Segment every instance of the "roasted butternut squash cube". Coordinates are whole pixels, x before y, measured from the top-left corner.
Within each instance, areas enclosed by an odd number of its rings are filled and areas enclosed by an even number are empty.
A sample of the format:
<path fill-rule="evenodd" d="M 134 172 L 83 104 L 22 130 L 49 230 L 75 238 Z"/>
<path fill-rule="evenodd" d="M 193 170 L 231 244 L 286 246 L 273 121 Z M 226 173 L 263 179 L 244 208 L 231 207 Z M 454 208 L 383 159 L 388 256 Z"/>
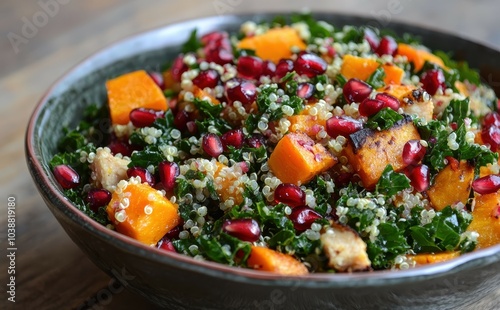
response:
<path fill-rule="evenodd" d="M 272 172 L 284 183 L 292 183 L 297 185 L 304 184 L 308 182 L 317 175 L 329 169 L 337 162 L 333 155 L 320 144 L 316 144 L 310 137 L 303 133 L 289 133 L 280 140 L 271 154 L 268 163 L 268 165 Z"/>
<path fill-rule="evenodd" d="M 348 143 L 344 150 L 344 153 L 353 169 L 359 176 L 362 181 L 365 188 L 372 189 L 378 181 L 387 165 L 391 164 L 395 171 L 399 171 L 405 168 L 406 164 L 403 162 L 402 155 L 403 148 L 406 142 L 413 139 L 420 140 L 420 136 L 410 117 L 405 115 L 405 118 L 395 123 L 394 127 L 381 131 L 376 131 L 366 128 L 349 135 Z"/>
<path fill-rule="evenodd" d="M 393 64 L 383 64 L 382 67 L 385 73 L 384 82 L 386 85 L 395 84 L 399 84 L 401 83 L 403 79 L 405 74 L 404 70 Z"/>
<path fill-rule="evenodd" d="M 343 59 L 343 63 L 341 67 L 340 73 L 347 79 L 356 78 L 363 80 L 367 80 L 373 72 L 377 69 L 382 65 L 376 60 L 371 58 L 364 58 L 356 56 L 350 55 L 345 55 Z M 405 74 L 404 70 L 400 68 L 393 64 L 383 64 L 382 67 L 385 73 L 384 83 L 388 85 L 391 84 L 400 84 Z"/>
<path fill-rule="evenodd" d="M 462 160 L 463 161 L 452 161 L 436 175 L 433 185 L 427 190 L 427 194 L 434 209 L 439 211 L 443 209 L 447 206 L 451 206 L 460 202 L 466 204 L 470 194 L 471 186 L 474 176 L 474 167 L 466 161 Z"/>
<path fill-rule="evenodd" d="M 306 134 L 311 138 L 315 138 L 317 134 L 325 127 L 327 121 L 319 120 L 317 116 L 309 115 L 293 115 L 287 117 L 291 124 L 289 128 L 290 132 L 302 132 Z"/>
<path fill-rule="evenodd" d="M 222 202 L 231 199 L 234 201 L 235 205 L 239 205 L 243 200 L 244 184 L 240 180 L 243 173 L 242 173 L 241 169 L 236 169 L 236 166 L 230 167 L 227 166 L 218 162 L 216 162 L 217 168 L 214 174 L 214 183 L 215 189 Z"/>
<path fill-rule="evenodd" d="M 472 213 L 473 219 L 467 230 L 479 233 L 477 248 L 485 248 L 500 243 L 500 192 L 490 194 L 480 195 L 475 196 L 475 204 Z"/>
<path fill-rule="evenodd" d="M 309 273 L 305 265 L 290 255 L 284 254 L 268 248 L 264 247 L 252 246 L 250 254 L 247 260 L 247 265 L 249 268 L 276 273 L 282 275 L 304 275 Z"/>
<path fill-rule="evenodd" d="M 451 251 L 453 252 L 431 253 L 422 253 L 414 255 L 407 255 L 408 258 L 412 260 L 417 264 L 415 265 L 423 265 L 437 263 L 442 262 L 458 257 L 461 253 L 457 251 Z"/>
<path fill-rule="evenodd" d="M 307 46 L 295 29 L 288 27 L 281 28 L 273 28 L 262 34 L 244 38 L 238 43 L 237 48 L 240 49 L 250 49 L 255 51 L 256 56 L 257 56 L 264 60 L 269 60 L 275 63 L 279 62 L 280 59 L 285 58 L 290 58 L 292 55 L 292 48 L 295 47 L 301 50 L 305 50 Z"/>
<path fill-rule="evenodd" d="M 128 73 L 107 81 L 106 84 L 110 114 L 112 124 L 126 125 L 130 120 L 129 115 L 132 110 L 136 108 L 144 108 L 167 111 L 168 107 L 166 99 L 161 89 L 157 85 L 147 72 L 143 70 Z"/>
<path fill-rule="evenodd" d="M 178 225 L 180 221 L 180 217 L 178 213 L 178 206 L 166 198 L 159 192 L 145 183 L 142 184 L 130 182 L 124 187 L 120 187 L 119 183 L 106 209 L 108 217 L 118 232 L 133 238 L 147 245 L 155 245 L 165 234 Z"/>
<path fill-rule="evenodd" d="M 406 56 L 408 60 L 414 64 L 414 71 L 417 72 L 421 70 L 424 65 L 426 61 L 433 63 L 445 69 L 445 66 L 443 60 L 437 56 L 425 50 L 409 45 L 410 44 L 399 43 L 398 45 L 397 54 L 399 55 Z"/>

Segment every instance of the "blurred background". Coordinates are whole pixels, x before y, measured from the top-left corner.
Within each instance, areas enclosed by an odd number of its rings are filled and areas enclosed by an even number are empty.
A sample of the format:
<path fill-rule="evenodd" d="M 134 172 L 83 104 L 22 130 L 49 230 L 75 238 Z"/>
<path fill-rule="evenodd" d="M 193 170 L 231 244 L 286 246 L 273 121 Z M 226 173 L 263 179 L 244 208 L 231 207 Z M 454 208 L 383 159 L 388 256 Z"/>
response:
<path fill-rule="evenodd" d="M 0 5 L 0 114 L 2 118 L 0 125 L 0 189 L 3 198 L 14 194 L 18 200 L 17 221 L 19 251 L 17 261 L 18 274 L 17 281 L 18 300 L 15 305 L 9 303 L 7 308 L 32 309 L 65 309 L 69 308 L 86 309 L 153 308 L 147 301 L 126 291 L 118 290 L 109 298 L 101 293 L 112 288 L 112 280 L 91 263 L 69 239 L 47 209 L 35 188 L 26 168 L 24 157 L 23 141 L 27 122 L 38 100 L 56 79 L 87 56 L 117 40 L 150 29 L 175 22 L 203 16 L 212 16 L 265 11 L 281 12 L 308 9 L 312 11 L 326 11 L 367 16 L 377 19 L 382 27 L 394 21 L 409 23 L 452 33 L 486 44 L 500 50 L 500 24 L 498 14 L 500 10 L 500 0 L 459 0 L 453 1 L 431 0 L 353 0 L 349 1 L 331 0 L 304 1 L 294 0 L 207 0 L 171 0 L 167 1 L 151 0 L 102 0 L 98 1 L 66 0 L 33 0 L 29 1 L 1 0 Z M 6 258 L 2 255 L 0 270 L 6 270 Z M 1 211 L 0 222 L 6 224 L 6 212 Z M 6 299 L 2 290 L 1 308 Z M 3 232 L 0 240 L 5 240 Z"/>

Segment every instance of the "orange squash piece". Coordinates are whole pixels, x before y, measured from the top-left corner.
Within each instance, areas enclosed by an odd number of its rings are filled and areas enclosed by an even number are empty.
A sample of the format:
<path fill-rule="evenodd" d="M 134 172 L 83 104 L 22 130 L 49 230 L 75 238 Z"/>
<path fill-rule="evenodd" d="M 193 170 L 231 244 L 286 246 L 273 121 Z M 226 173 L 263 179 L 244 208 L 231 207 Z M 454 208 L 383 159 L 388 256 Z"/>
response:
<path fill-rule="evenodd" d="M 249 268 L 276 273 L 282 275 L 292 275 L 290 276 L 304 275 L 308 274 L 308 271 L 304 264 L 289 255 L 284 254 L 268 248 L 255 246 L 252 246 L 250 254 L 247 260 L 247 265 Z"/>
<path fill-rule="evenodd" d="M 349 135 L 348 143 L 344 150 L 344 153 L 354 170 L 359 176 L 363 183 L 364 187 L 370 189 L 374 187 L 378 181 L 387 165 L 390 163 L 395 171 L 400 171 L 407 166 L 403 161 L 402 154 L 403 148 L 406 142 L 413 139 L 420 140 L 420 136 L 410 117 L 408 116 L 398 122 L 391 128 L 381 131 L 374 131 L 368 128 L 360 130 L 353 134 Z"/>
<path fill-rule="evenodd" d="M 308 115 L 293 115 L 287 117 L 291 124 L 289 128 L 290 132 L 302 132 L 306 134 L 312 138 L 316 137 L 316 134 L 322 130 L 326 125 L 326 120 L 318 120 L 318 116 Z"/>
<path fill-rule="evenodd" d="M 381 66 L 377 60 L 369 58 L 364 58 L 356 56 L 350 55 L 345 55 L 343 59 L 343 63 L 341 67 L 340 73 L 348 80 L 352 78 L 357 78 L 363 80 L 367 80 L 373 73 L 376 70 Z M 400 84 L 405 75 L 404 70 L 400 68 L 393 64 L 383 64 L 382 67 L 385 73 L 384 83 L 387 85 L 390 84 Z"/>
<path fill-rule="evenodd" d="M 472 213 L 473 219 L 467 230 L 479 233 L 477 248 L 485 248 L 500 243 L 500 192 L 489 194 L 475 196 L 475 204 Z"/>
<path fill-rule="evenodd" d="M 283 58 L 290 58 L 292 55 L 291 47 L 295 47 L 301 50 L 305 50 L 307 46 L 303 40 L 300 37 L 298 33 L 295 29 L 288 27 L 284 27 L 282 28 L 273 28 L 262 34 L 250 37 L 243 38 L 237 45 L 237 49 L 250 49 L 255 51 L 256 56 L 257 56 L 264 60 L 269 60 L 276 63 Z"/>
<path fill-rule="evenodd" d="M 214 183 L 216 191 L 222 202 L 231 199 L 234 201 L 235 205 L 239 205 L 243 200 L 244 185 L 238 182 L 242 174 L 236 172 L 232 167 L 229 167 L 216 161 L 217 169 L 214 174 Z"/>
<path fill-rule="evenodd" d="M 456 160 L 451 160 L 450 163 L 437 174 L 434 180 L 434 184 L 427 190 L 427 194 L 434 209 L 438 211 L 443 210 L 446 206 L 450 206 L 460 202 L 466 204 L 470 194 L 471 186 L 474 176 L 474 167 L 464 160 L 459 162 Z"/>
<path fill-rule="evenodd" d="M 148 74 L 145 70 L 140 70 L 134 72 L 128 73 L 107 81 L 106 84 L 110 114 L 112 124 L 126 125 L 130 121 L 129 116 L 130 112 L 136 108 L 146 108 L 158 110 L 167 110 L 168 107 L 166 99 L 162 91 Z"/>
<path fill-rule="evenodd" d="M 123 190 L 120 195 L 118 190 L 113 193 L 112 198 L 106 209 L 108 217 L 118 232 L 133 238 L 147 245 L 154 245 L 168 232 L 179 224 L 180 218 L 177 205 L 171 202 L 160 193 L 147 184 L 138 184 L 130 182 Z M 128 206 L 125 208 L 121 207 Z"/>
<path fill-rule="evenodd" d="M 442 262 L 455 258 L 459 256 L 460 256 L 460 252 L 456 251 L 451 251 L 453 252 L 431 253 L 422 253 L 414 255 L 408 255 L 407 257 L 414 261 L 417 265 L 424 265 Z"/>
<path fill-rule="evenodd" d="M 437 56 L 425 50 L 417 49 L 416 47 L 402 43 L 398 44 L 397 54 L 407 57 L 408 61 L 413 62 L 414 66 L 414 71 L 416 72 L 421 70 L 426 61 L 431 62 L 445 69 L 445 66 L 443 60 Z"/>
<path fill-rule="evenodd" d="M 321 144 L 317 144 L 309 137 L 303 133 L 289 133 L 280 140 L 271 154 L 268 163 L 268 165 L 272 172 L 284 183 L 292 183 L 298 185 L 307 183 L 318 174 L 327 170 L 333 166 L 337 161 Z"/>

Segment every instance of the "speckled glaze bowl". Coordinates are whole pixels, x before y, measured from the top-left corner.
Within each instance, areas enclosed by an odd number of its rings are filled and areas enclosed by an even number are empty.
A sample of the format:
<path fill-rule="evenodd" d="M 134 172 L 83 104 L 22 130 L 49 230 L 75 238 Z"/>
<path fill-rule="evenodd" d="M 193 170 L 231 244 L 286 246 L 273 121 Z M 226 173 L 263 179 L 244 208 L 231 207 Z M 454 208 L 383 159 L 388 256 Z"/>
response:
<path fill-rule="evenodd" d="M 236 31 L 242 22 L 248 20 L 271 20 L 276 14 L 261 14 L 204 18 L 167 26 L 135 36 L 117 43 L 95 54 L 75 67 L 52 86 L 38 104 L 29 123 L 26 136 L 26 150 L 27 162 L 34 181 L 47 205 L 73 241 L 85 252 L 94 263 L 111 276 L 117 277 L 127 288 L 168 309 L 458 309 L 475 309 L 476 302 L 500 286 L 500 245 L 470 253 L 447 262 L 398 272 L 385 271 L 351 274 L 315 274 L 299 277 L 284 277 L 269 273 L 231 267 L 215 263 L 196 261 L 189 257 L 148 247 L 130 238 L 105 228 L 82 213 L 63 195 L 49 169 L 49 161 L 56 151 L 56 145 L 61 136 L 63 126 L 75 126 L 85 106 L 95 102 L 101 104 L 106 102 L 104 83 L 109 77 L 141 68 L 159 70 L 158 65 L 175 56 L 193 28 L 197 28 L 203 33 L 219 29 Z M 471 66 L 480 70 L 485 82 L 500 81 L 500 52 L 455 36 L 404 24 L 392 23 L 387 26 L 399 34 L 407 32 L 421 37 L 424 44 L 434 49 L 453 50 L 458 58 L 469 61 Z M 330 22 L 336 26 L 369 24 L 379 26 L 376 21 L 360 17 L 331 14 L 314 14 L 316 18 Z"/>

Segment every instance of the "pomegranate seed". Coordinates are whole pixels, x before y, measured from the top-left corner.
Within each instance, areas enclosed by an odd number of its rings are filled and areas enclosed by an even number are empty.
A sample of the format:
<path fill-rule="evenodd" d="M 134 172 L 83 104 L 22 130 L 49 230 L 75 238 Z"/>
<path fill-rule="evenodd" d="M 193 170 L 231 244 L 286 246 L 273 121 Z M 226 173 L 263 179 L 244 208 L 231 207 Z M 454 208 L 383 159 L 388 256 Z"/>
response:
<path fill-rule="evenodd" d="M 265 146 L 265 141 L 264 137 L 260 134 L 254 134 L 246 139 L 245 138 L 245 143 L 251 148 L 258 148 L 262 146 Z"/>
<path fill-rule="evenodd" d="M 385 93 L 377 93 L 375 97 L 375 99 L 382 101 L 384 104 L 383 108 L 390 108 L 395 111 L 399 110 L 400 104 L 399 100 L 395 97 L 389 94 Z"/>
<path fill-rule="evenodd" d="M 299 232 L 305 231 L 310 228 L 313 223 L 317 220 L 322 218 L 320 214 L 308 207 L 304 206 L 300 206 L 293 209 L 291 215 L 290 213 L 289 218 L 293 223 L 295 229 Z"/>
<path fill-rule="evenodd" d="M 334 116 L 326 121 L 326 130 L 328 134 L 333 138 L 335 138 L 340 135 L 347 137 L 349 135 L 362 129 L 363 125 L 360 121 L 353 119 L 349 117 L 341 116 Z"/>
<path fill-rule="evenodd" d="M 331 45 L 327 45 L 326 47 L 327 51 L 326 55 L 332 58 L 336 55 L 336 51 L 334 47 Z"/>
<path fill-rule="evenodd" d="M 278 80 L 282 78 L 288 73 L 293 71 L 294 69 L 294 64 L 292 60 L 288 59 L 281 59 L 276 66 L 275 74 L 274 75 Z"/>
<path fill-rule="evenodd" d="M 171 240 L 164 238 L 159 243 L 159 244 L 158 248 L 163 250 L 173 252 L 177 252 Z"/>
<path fill-rule="evenodd" d="M 260 236 L 261 232 L 259 225 L 254 219 L 236 219 L 232 220 L 227 220 L 223 222 L 222 228 L 224 232 L 243 241 L 254 242 L 258 240 Z"/>
<path fill-rule="evenodd" d="M 225 49 L 214 49 L 206 51 L 206 61 L 208 62 L 212 62 L 218 64 L 222 66 L 229 63 L 232 63 L 233 61 L 234 56 L 233 56 L 232 52 Z"/>
<path fill-rule="evenodd" d="M 358 108 L 359 114 L 363 116 L 371 116 L 377 113 L 383 108 L 384 108 L 384 102 L 380 101 L 381 100 L 367 98 L 361 102 Z"/>
<path fill-rule="evenodd" d="M 108 147 L 113 155 L 122 154 L 120 155 L 126 156 L 130 156 L 132 152 L 132 148 L 129 144 L 124 142 L 120 140 L 114 140 L 110 142 L 107 147 Z"/>
<path fill-rule="evenodd" d="M 141 108 L 136 108 L 131 111 L 129 115 L 130 119 L 130 120 L 135 127 L 139 128 L 148 127 L 152 125 L 156 119 L 164 117 L 165 113 L 164 111 L 151 109 Z"/>
<path fill-rule="evenodd" d="M 263 74 L 264 68 L 264 63 L 260 58 L 252 56 L 241 56 L 238 60 L 237 66 L 237 70 L 240 76 L 247 79 L 257 79 Z"/>
<path fill-rule="evenodd" d="M 230 51 L 231 51 L 231 44 L 229 40 L 229 36 L 227 32 L 212 32 L 201 37 L 200 41 L 204 45 L 204 49 L 205 53 L 212 50 L 219 49 Z"/>
<path fill-rule="evenodd" d="M 419 163 L 423 158 L 426 152 L 426 148 L 421 144 L 419 140 L 413 139 L 415 140 L 410 140 L 404 144 L 402 155 L 403 161 L 403 162 L 408 165 L 415 165 Z"/>
<path fill-rule="evenodd" d="M 244 105 L 248 105 L 254 102 L 256 98 L 257 94 L 257 87 L 252 82 L 245 80 L 240 81 L 232 79 L 226 83 L 226 89 L 227 99 L 232 103 L 235 101 L 239 101 Z"/>
<path fill-rule="evenodd" d="M 483 195 L 497 192 L 500 188 L 500 176 L 498 175 L 487 175 L 487 176 L 477 179 L 472 182 L 472 189 L 477 193 Z"/>
<path fill-rule="evenodd" d="M 456 159 L 455 158 L 450 156 L 446 156 L 445 158 L 452 170 L 457 171 L 459 168 L 460 162 Z"/>
<path fill-rule="evenodd" d="M 370 85 L 363 81 L 356 78 L 350 78 L 346 83 L 343 88 L 343 93 L 345 100 L 349 103 L 356 102 L 360 103 L 369 96 L 373 89 Z"/>
<path fill-rule="evenodd" d="M 217 135 L 213 133 L 207 133 L 203 138 L 202 143 L 202 147 L 205 153 L 210 156 L 215 158 L 222 154 L 224 149 L 221 141 L 218 135 Z"/>
<path fill-rule="evenodd" d="M 327 64 L 325 60 L 324 60 L 319 56 L 313 53 L 302 52 L 298 56 L 294 64 L 295 71 L 300 75 L 304 75 L 310 78 L 314 77 L 321 74 L 325 73 L 327 68 Z"/>
<path fill-rule="evenodd" d="M 67 165 L 58 165 L 53 168 L 53 173 L 57 181 L 61 186 L 64 189 L 70 189 L 74 188 L 78 186 L 80 182 L 80 178 L 78 173 L 71 167 Z"/>
<path fill-rule="evenodd" d="M 162 89 L 164 89 L 164 80 L 162 74 L 158 72 L 149 72 L 149 74 L 150 76 L 157 85 L 159 87 Z"/>
<path fill-rule="evenodd" d="M 500 127 L 500 114 L 497 112 L 491 112 L 487 114 L 486 114 L 483 120 L 483 126 L 487 127 L 489 126 L 493 126 Z"/>
<path fill-rule="evenodd" d="M 380 41 L 380 42 L 378 46 L 374 52 L 380 56 L 385 55 L 390 55 L 394 56 L 396 53 L 398 46 L 396 41 L 392 37 L 388 36 L 384 36 Z"/>
<path fill-rule="evenodd" d="M 219 81 L 219 75 L 217 71 L 213 69 L 208 69 L 210 70 L 202 71 L 192 80 L 193 84 L 197 86 L 202 89 L 207 88 L 214 88 L 218 85 Z"/>
<path fill-rule="evenodd" d="M 443 90 L 446 89 L 445 78 L 443 73 L 442 70 L 438 69 L 431 69 L 423 74 L 420 79 L 423 85 L 424 90 L 426 90 L 430 95 L 434 96 L 439 89 Z"/>
<path fill-rule="evenodd" d="M 163 185 L 166 191 L 172 191 L 175 187 L 175 182 L 180 173 L 180 169 L 177 163 L 173 162 L 164 161 L 159 164 L 158 168 L 161 182 Z"/>
<path fill-rule="evenodd" d="M 405 172 L 409 178 L 411 182 L 410 183 L 414 188 L 416 190 L 419 192 L 423 192 L 424 191 L 429 187 L 430 179 L 429 169 L 427 165 L 418 165 L 414 167 L 413 166 L 409 166 L 407 167 L 407 171 Z"/>
<path fill-rule="evenodd" d="M 306 100 L 312 97 L 314 93 L 315 89 L 314 85 L 310 83 L 305 82 L 303 83 L 298 84 L 297 91 L 297 96 L 301 98 Z"/>
<path fill-rule="evenodd" d="M 244 174 L 248 172 L 250 168 L 249 164 L 247 162 L 241 161 L 243 162 L 239 162 L 235 164 L 238 165 L 241 170 L 242 173 Z"/>
<path fill-rule="evenodd" d="M 263 66 L 263 70 L 262 74 L 263 76 L 267 76 L 271 77 L 275 75 L 276 70 L 276 66 L 273 62 L 269 61 L 264 61 Z"/>
<path fill-rule="evenodd" d="M 228 37 L 228 35 L 226 32 L 218 31 L 214 31 L 201 36 L 200 41 L 204 46 L 205 46 L 214 42 L 217 42 Z"/>
<path fill-rule="evenodd" d="M 500 149 L 500 128 L 495 126 L 490 126 L 492 127 L 486 127 L 482 129 L 481 133 L 481 137 L 485 145 L 490 145 L 490 149 L 495 152 Z"/>
<path fill-rule="evenodd" d="M 153 175 L 146 169 L 142 167 L 132 167 L 127 170 L 127 175 L 129 178 L 132 177 L 140 177 L 141 181 L 141 183 L 147 183 L 152 187 L 154 187 L 155 183 L 156 183 Z"/>
<path fill-rule="evenodd" d="M 195 121 L 189 121 L 186 123 L 186 127 L 189 133 L 191 134 L 195 134 L 197 131 L 197 126 Z"/>
<path fill-rule="evenodd" d="M 171 240 L 176 239 L 178 238 L 180 233 L 182 230 L 183 223 L 182 223 L 177 226 L 173 228 L 165 234 L 163 238 L 165 238 Z"/>
<path fill-rule="evenodd" d="M 180 110 L 175 115 L 173 123 L 176 128 L 182 131 L 186 130 L 187 128 L 187 122 L 190 120 L 188 112 L 184 110 Z"/>
<path fill-rule="evenodd" d="M 175 59 L 172 64 L 171 69 L 170 67 L 172 77 L 176 82 L 180 82 L 182 74 L 188 70 L 188 66 L 184 63 L 184 55 L 181 54 L 181 55 L 176 58 Z"/>
<path fill-rule="evenodd" d="M 104 189 L 91 189 L 87 194 L 86 198 L 86 202 L 89 203 L 90 209 L 95 212 L 98 212 L 99 207 L 107 206 L 111 200 L 112 196 L 110 192 L 108 190 Z"/>
<path fill-rule="evenodd" d="M 240 129 L 234 129 L 225 133 L 221 136 L 221 140 L 224 150 L 227 151 L 229 145 L 237 149 L 239 149 L 243 146 L 244 140 L 244 135 L 242 130 Z"/>
<path fill-rule="evenodd" d="M 288 183 L 282 183 L 277 186 L 274 193 L 274 198 L 276 203 L 283 203 L 293 208 L 306 205 L 306 196 L 304 191 L 298 186 L 294 184 Z"/>
<path fill-rule="evenodd" d="M 380 43 L 380 40 L 378 36 L 373 30 L 369 28 L 365 28 L 364 33 L 364 39 L 368 42 L 370 46 L 372 51 L 378 50 L 377 49 Z"/>

